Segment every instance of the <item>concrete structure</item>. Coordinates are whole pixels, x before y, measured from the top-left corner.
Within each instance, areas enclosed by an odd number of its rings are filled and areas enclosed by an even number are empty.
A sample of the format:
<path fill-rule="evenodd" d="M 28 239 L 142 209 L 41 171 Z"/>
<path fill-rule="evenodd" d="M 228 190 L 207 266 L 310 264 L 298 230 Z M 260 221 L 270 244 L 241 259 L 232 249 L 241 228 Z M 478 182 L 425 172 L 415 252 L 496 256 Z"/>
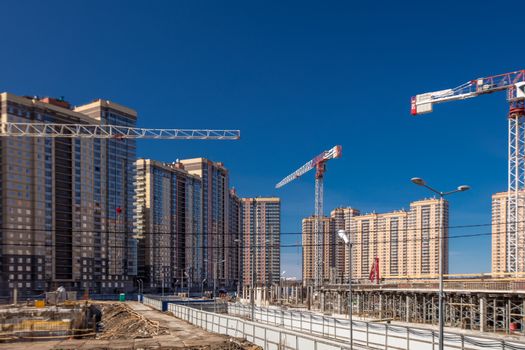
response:
<path fill-rule="evenodd" d="M 280 198 L 274 197 L 259 197 L 255 198 L 242 198 L 242 212 L 243 262 L 243 285 L 251 285 L 252 271 L 254 265 L 256 285 L 263 285 L 278 284 L 280 280 Z M 252 253 L 255 258 L 252 266 Z"/>
<path fill-rule="evenodd" d="M 311 216 L 302 220 L 302 234 L 303 256 L 302 274 L 303 278 L 303 285 L 310 286 L 314 284 L 315 280 L 315 266 L 316 268 L 315 251 L 316 245 L 314 232 L 315 232 L 315 216 Z M 334 272 L 336 259 L 336 234 L 334 228 L 334 220 L 328 217 L 324 217 L 319 220 L 321 233 L 322 231 L 324 235 L 323 242 L 324 242 L 323 253 L 323 277 L 322 281 L 326 282 L 330 280 L 331 276 L 335 276 Z"/>
<path fill-rule="evenodd" d="M 502 274 L 511 272 L 508 268 L 509 251 L 508 234 L 509 230 L 508 219 L 508 192 L 500 192 L 492 195 L 492 271 L 493 275 Z M 525 247 L 525 235 L 518 235 L 517 268 L 518 273 L 525 273 L 525 251 L 523 247 Z M 518 220 L 517 224 L 518 232 L 524 232 L 525 228 L 525 207 L 519 206 L 517 214 Z M 525 196 L 522 192 L 520 196 Z"/>
<path fill-rule="evenodd" d="M 525 334 L 525 279 L 508 280 L 510 279 L 473 278 L 470 275 L 468 279 L 453 279 L 445 280 L 444 286 L 445 294 L 445 325 L 447 326 L 484 332 L 503 332 L 507 334 Z M 366 317 L 374 319 L 389 319 L 415 323 L 438 324 L 438 282 L 434 280 L 420 280 L 416 281 L 404 279 L 397 281 L 388 281 L 380 285 L 364 284 L 353 284 L 353 315 Z M 348 285 L 325 285 L 321 291 L 320 305 L 317 305 L 321 311 L 343 314 L 347 313 L 348 299 Z"/>
<path fill-rule="evenodd" d="M 232 252 L 235 248 L 234 238 L 229 231 L 229 173 L 222 163 L 213 161 L 203 158 L 180 160 L 186 170 L 191 174 L 199 176 L 202 180 L 202 196 L 203 248 L 204 274 L 207 286 L 212 286 L 215 279 L 218 287 L 236 288 L 236 282 L 232 266 L 236 264 L 231 260 Z"/>
<path fill-rule="evenodd" d="M 0 193 L 1 199 L 0 224 L 4 229 L 1 234 L 0 294 L 9 295 L 16 287 L 21 294 L 36 294 L 62 285 L 71 290 L 105 293 L 132 289 L 136 269 L 135 242 L 132 237 L 133 189 L 135 140 L 105 140 L 52 138 L 2 138 L 1 142 L 0 174 L 1 178 Z M 41 99 L 2 93 L 0 97 L 0 117 L 2 121 L 95 124 L 109 124 L 135 126 L 137 115 L 132 109 L 107 101 L 97 100 L 89 104 L 72 109 L 67 102 L 49 98 Z"/>
<path fill-rule="evenodd" d="M 148 159 L 137 159 L 136 164 L 137 171 L 136 192 L 137 210 L 135 215 L 136 225 L 136 233 L 139 240 L 139 277 L 144 281 L 144 288 L 153 292 L 181 290 L 196 285 L 200 287 L 200 283 L 203 277 L 202 251 L 201 186 L 201 180 L 198 176 L 192 175 L 185 171 L 181 163 L 165 163 Z"/>

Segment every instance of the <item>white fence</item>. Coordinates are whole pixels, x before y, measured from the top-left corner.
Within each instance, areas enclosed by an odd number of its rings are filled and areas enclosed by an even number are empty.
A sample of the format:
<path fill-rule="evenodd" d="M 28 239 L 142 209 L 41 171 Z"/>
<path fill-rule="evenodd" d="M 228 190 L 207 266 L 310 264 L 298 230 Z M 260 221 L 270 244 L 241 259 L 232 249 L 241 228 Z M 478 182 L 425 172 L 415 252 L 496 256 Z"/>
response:
<path fill-rule="evenodd" d="M 162 311 L 162 301 L 155 299 L 147 297 L 143 297 L 143 304 L 147 305 L 157 310 Z"/>
<path fill-rule="evenodd" d="M 208 331 L 245 339 L 250 342 L 269 350 L 349 350 L 348 343 L 332 340 L 322 338 L 297 332 L 284 330 L 280 328 L 272 326 L 248 321 L 232 316 L 203 311 L 185 306 L 173 304 L 169 304 L 168 309 L 177 317 L 200 327 Z M 354 347 L 354 349 L 365 349 L 362 347 Z"/>
<path fill-rule="evenodd" d="M 423 350 L 432 350 L 438 347 L 438 332 L 435 330 L 402 326 L 371 322 L 356 321 L 352 321 L 354 348 L 361 347 L 376 349 L 387 349 L 408 350 L 412 349 Z M 349 320 L 324 316 L 308 312 L 256 307 L 254 313 L 255 319 L 259 325 L 262 323 L 275 326 L 293 331 L 309 334 L 318 338 L 322 337 L 349 342 Z M 459 333 L 444 332 L 444 348 L 449 349 L 474 350 L 487 349 L 503 349 L 510 350 L 525 349 L 525 343 L 506 339 L 472 336 Z M 228 314 L 244 317 L 251 317 L 251 307 L 240 304 L 228 304 Z M 300 348 L 304 349 L 315 349 L 313 348 Z"/>

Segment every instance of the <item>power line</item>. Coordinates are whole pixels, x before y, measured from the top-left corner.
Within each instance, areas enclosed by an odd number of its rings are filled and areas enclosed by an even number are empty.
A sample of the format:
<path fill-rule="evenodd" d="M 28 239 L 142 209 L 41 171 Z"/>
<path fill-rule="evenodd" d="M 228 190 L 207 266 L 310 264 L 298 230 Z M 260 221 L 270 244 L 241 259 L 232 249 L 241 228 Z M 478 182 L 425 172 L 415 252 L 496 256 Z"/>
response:
<path fill-rule="evenodd" d="M 281 248 L 326 246 L 335 245 L 335 241 L 334 243 L 312 244 L 273 244 L 246 245 L 240 244 L 216 246 L 191 246 L 180 247 L 183 249 L 223 249 L 227 248 L 229 249 L 248 248 L 253 247 L 257 248 L 268 247 L 273 247 L 277 246 Z M 390 240 L 374 241 L 375 244 L 412 242 L 428 241 L 440 239 L 437 237 L 428 237 L 430 238 L 402 239 Z M 0 243 L 0 246 L 29 247 L 54 247 L 58 245 L 54 243 L 45 243 L 41 244 L 29 243 Z M 504 234 L 508 232 L 501 232 L 494 234 L 491 232 L 486 232 L 482 233 L 478 233 L 448 236 L 447 239 L 469 238 L 486 236 Z M 68 246 L 70 245 L 76 248 L 91 248 L 98 247 L 95 245 L 83 245 L 72 243 L 67 244 L 62 242 L 59 246 Z M 152 249 L 158 249 L 162 248 L 167 249 L 171 249 L 174 247 L 166 246 L 157 246 L 153 244 L 146 247 Z M 112 247 L 122 249 L 130 248 L 130 246 L 120 246 L 112 245 Z M 354 242 L 353 246 L 365 245 L 362 242 Z M 373 244 L 368 243 L 369 247 Z"/>
<path fill-rule="evenodd" d="M 161 232 L 135 231 L 137 232 L 129 231 L 101 230 L 95 229 L 80 229 L 80 230 L 72 228 L 71 230 L 34 228 L 16 228 L 0 227 L 0 233 L 3 231 L 17 231 L 40 232 L 50 232 L 95 233 L 130 233 L 143 235 L 170 234 L 199 235 L 241 235 L 252 234 L 248 232 L 185 232 L 171 231 Z M 492 226 L 492 223 L 486 223 L 482 224 L 477 224 L 446 226 L 442 227 L 444 230 L 483 227 Z M 406 228 L 402 228 L 398 229 L 398 232 L 420 231 L 427 230 L 437 230 L 442 228 L 438 226 L 424 226 L 426 227 Z M 393 230 L 386 228 L 376 228 L 368 232 L 390 232 Z M 303 232 L 280 232 L 279 235 L 303 235 Z M 501 221 L 495 224 L 496 225 L 506 224 L 510 222 L 507 221 Z M 519 221 L 516 223 L 525 223 L 525 221 Z M 270 233 L 268 229 L 265 233 Z M 312 232 L 308 234 L 315 234 Z M 513 224 L 516 221 L 512 221 Z"/>

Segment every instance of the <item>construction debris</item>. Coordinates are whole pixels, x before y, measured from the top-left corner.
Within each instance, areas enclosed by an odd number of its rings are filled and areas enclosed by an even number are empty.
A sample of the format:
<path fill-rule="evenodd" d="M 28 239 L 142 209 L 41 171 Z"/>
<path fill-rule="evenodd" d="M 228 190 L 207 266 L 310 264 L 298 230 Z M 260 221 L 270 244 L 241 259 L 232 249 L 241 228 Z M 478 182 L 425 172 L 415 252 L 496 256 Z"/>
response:
<path fill-rule="evenodd" d="M 160 335 L 169 335 L 170 333 L 167 327 L 160 326 L 158 321 L 150 320 L 123 303 L 115 304 L 101 304 L 102 312 L 102 323 L 101 327 L 102 331 L 97 337 L 97 339 L 107 340 L 118 339 L 126 339 L 149 338 Z"/>

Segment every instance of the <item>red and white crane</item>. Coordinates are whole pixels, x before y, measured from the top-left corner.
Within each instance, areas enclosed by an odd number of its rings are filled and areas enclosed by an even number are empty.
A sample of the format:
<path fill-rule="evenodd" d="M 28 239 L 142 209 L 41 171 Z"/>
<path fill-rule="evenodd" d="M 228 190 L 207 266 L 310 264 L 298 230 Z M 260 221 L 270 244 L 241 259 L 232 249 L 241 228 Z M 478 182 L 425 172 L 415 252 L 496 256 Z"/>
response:
<path fill-rule="evenodd" d="M 519 207 L 523 208 L 525 201 L 522 194 L 525 189 L 525 69 L 504 74 L 471 80 L 455 88 L 417 95 L 411 99 L 411 114 L 416 115 L 432 112 L 434 104 L 471 98 L 499 91 L 506 91 L 507 97 L 510 107 L 508 118 L 508 205 L 507 215 L 506 248 L 507 255 L 506 272 L 525 272 L 525 231 L 524 218 L 519 218 Z"/>
<path fill-rule="evenodd" d="M 286 177 L 277 184 L 275 188 L 280 188 L 301 176 L 314 168 L 316 169 L 315 180 L 315 207 L 314 222 L 315 252 L 314 257 L 316 264 L 314 274 L 315 285 L 317 288 L 321 286 L 323 281 L 323 233 L 321 230 L 320 220 L 323 216 L 323 199 L 324 175 L 326 171 L 326 162 L 331 159 L 340 158 L 342 154 L 342 147 L 338 145 L 328 150 L 323 152 Z"/>

